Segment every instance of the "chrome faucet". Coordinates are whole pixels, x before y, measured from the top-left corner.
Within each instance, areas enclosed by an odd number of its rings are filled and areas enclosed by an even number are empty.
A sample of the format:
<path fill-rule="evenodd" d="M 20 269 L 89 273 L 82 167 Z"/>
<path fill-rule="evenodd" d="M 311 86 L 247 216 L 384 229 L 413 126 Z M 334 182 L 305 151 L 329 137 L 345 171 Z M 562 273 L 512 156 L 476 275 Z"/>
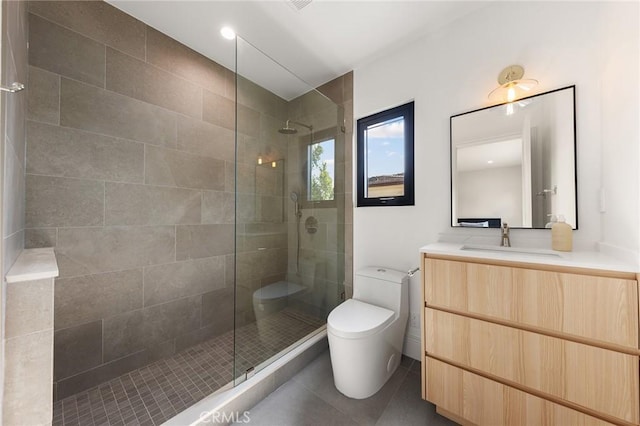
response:
<path fill-rule="evenodd" d="M 501 231 L 501 242 L 500 246 L 506 247 L 510 247 L 511 245 L 510 246 L 509 228 L 507 223 L 503 223 Z"/>

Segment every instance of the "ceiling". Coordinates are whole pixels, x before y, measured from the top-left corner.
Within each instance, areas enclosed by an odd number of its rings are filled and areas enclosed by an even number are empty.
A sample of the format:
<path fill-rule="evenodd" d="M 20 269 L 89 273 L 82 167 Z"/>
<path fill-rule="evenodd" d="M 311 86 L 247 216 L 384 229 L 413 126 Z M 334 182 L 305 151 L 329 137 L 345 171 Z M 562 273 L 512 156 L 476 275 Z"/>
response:
<path fill-rule="evenodd" d="M 239 73 L 288 100 L 377 58 L 389 53 L 458 19 L 491 3 L 483 1 L 370 1 L 308 0 L 210 1 L 107 0 L 109 3 L 230 69 L 234 69 L 234 43 L 222 38 L 219 31 L 225 25 L 232 26 L 242 38 L 269 56 L 308 84 L 287 78 L 253 52 L 252 58 L 239 59 Z M 310 3 L 299 11 L 294 5 Z"/>
<path fill-rule="evenodd" d="M 457 172 L 466 172 L 495 169 L 507 167 L 514 167 L 522 165 L 522 139 L 518 138 L 498 142 L 478 144 L 464 147 L 458 147 L 456 151 L 457 155 Z"/>

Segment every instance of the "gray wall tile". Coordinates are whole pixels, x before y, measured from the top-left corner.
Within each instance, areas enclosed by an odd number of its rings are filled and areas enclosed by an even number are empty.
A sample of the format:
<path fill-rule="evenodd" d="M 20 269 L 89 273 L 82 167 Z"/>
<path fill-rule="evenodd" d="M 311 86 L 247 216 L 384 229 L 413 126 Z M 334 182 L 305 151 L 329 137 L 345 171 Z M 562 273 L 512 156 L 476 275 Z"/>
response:
<path fill-rule="evenodd" d="M 201 296 L 193 296 L 150 307 L 143 310 L 144 318 L 144 340 L 149 345 L 157 342 L 161 342 L 171 337 L 175 337 L 179 335 L 198 328 L 200 324 L 201 308 Z"/>
<path fill-rule="evenodd" d="M 27 126 L 27 136 L 28 140 L 27 151 L 27 173 L 47 175 L 139 183 L 143 182 L 144 156 L 144 144 L 110 137 L 84 131 L 28 121 Z"/>
<path fill-rule="evenodd" d="M 105 49 L 104 45 L 39 17 L 31 14 L 29 18 L 29 32 L 30 36 L 29 57 L 29 64 L 53 72 L 100 87 L 104 87 L 105 77 Z"/>
<path fill-rule="evenodd" d="M 287 101 L 264 88 L 239 75 L 237 84 L 238 88 L 238 103 L 242 105 L 271 116 L 283 120 L 287 120 Z"/>
<path fill-rule="evenodd" d="M 201 157 L 183 153 L 179 151 L 146 146 L 145 153 L 145 183 L 152 185 L 161 185 L 203 189 L 223 190 L 225 185 L 225 170 L 224 161 L 206 157 Z"/>
<path fill-rule="evenodd" d="M 234 248 L 234 225 L 185 225 L 176 227 L 176 259 L 181 260 L 203 258 L 223 255 L 232 253 Z"/>
<path fill-rule="evenodd" d="M 215 93 L 225 95 L 225 74 L 226 68 L 200 54 L 162 33 L 150 27 L 147 27 L 147 56 L 146 60 L 150 63 L 185 78 L 190 81 Z"/>
<path fill-rule="evenodd" d="M 25 175 L 23 164 L 14 151 L 14 147 L 10 143 L 5 143 L 4 152 L 5 156 L 4 161 L 4 178 L 3 205 L 5 206 L 3 214 L 3 236 L 6 237 L 14 234 L 22 230 L 25 224 L 25 192 L 26 188 Z"/>
<path fill-rule="evenodd" d="M 224 255 L 210 258 L 184 261 L 163 265 L 144 267 L 144 306 L 146 307 L 172 300 L 213 291 L 225 287 Z"/>
<path fill-rule="evenodd" d="M 235 161 L 235 135 L 233 131 L 222 127 L 186 117 L 180 116 L 178 119 L 178 128 L 177 137 L 178 149 L 199 155 L 216 158 L 231 162 Z"/>
<path fill-rule="evenodd" d="M 38 121 L 55 124 L 59 124 L 59 101 L 60 77 L 56 74 L 31 66 L 30 65 L 28 79 L 29 87 L 27 94 L 27 118 Z"/>
<path fill-rule="evenodd" d="M 201 200 L 202 196 L 200 191 L 185 189 L 114 183 L 106 182 L 105 219 L 106 225 L 159 225 L 182 224 L 195 224 L 201 222 Z"/>
<path fill-rule="evenodd" d="M 175 347 L 173 339 L 162 343 L 151 348 L 140 351 L 128 356 L 103 364 L 100 366 L 57 382 L 56 387 L 57 392 L 56 396 L 58 400 L 107 381 L 138 368 L 142 367 L 156 360 L 172 355 Z"/>
<path fill-rule="evenodd" d="M 176 147 L 176 118 L 174 114 L 162 108 L 118 94 L 73 81 L 62 77 L 61 83 L 60 114 L 60 125 L 86 130 L 102 134 L 130 139 L 157 145 Z"/>
<path fill-rule="evenodd" d="M 104 183 L 102 182 L 34 175 L 27 175 L 26 218 L 27 227 L 85 226 L 100 225 L 104 224 Z"/>
<path fill-rule="evenodd" d="M 70 376 L 99 365 L 102 361 L 102 320 L 93 322 L 61 330 L 56 331 L 54 337 L 54 376 L 55 380 Z"/>
<path fill-rule="evenodd" d="M 218 191 L 203 191 L 202 208 L 202 224 L 212 224 L 233 223 L 234 219 L 235 197 L 233 193 L 230 193 Z"/>
<path fill-rule="evenodd" d="M 3 239 L 3 270 L 8 271 L 14 263 L 22 251 L 24 247 L 24 230 L 21 230 Z"/>
<path fill-rule="evenodd" d="M 154 227 L 117 227 L 95 228 L 62 228 L 58 230 L 58 243 L 56 249 L 57 258 L 61 277 L 65 277 L 128 269 L 155 264 L 169 263 L 175 260 L 175 226 L 156 226 Z"/>
<path fill-rule="evenodd" d="M 144 322 L 144 317 L 142 309 L 134 311 L 127 312 L 108 318 L 104 320 L 104 343 L 105 363 L 145 349 Z"/>
<path fill-rule="evenodd" d="M 28 40 L 27 24 L 28 18 L 28 14 L 26 1 L 14 1 L 6 3 L 6 9 L 3 13 L 6 17 L 5 26 L 6 24 L 6 32 L 12 56 L 15 63 L 17 75 L 24 78 L 27 74 L 28 60 L 27 44 Z"/>
<path fill-rule="evenodd" d="M 21 165 L 25 164 L 25 126 L 27 99 L 24 93 L 17 96 L 9 96 L 5 95 L 4 102 L 4 108 L 6 116 L 6 125 L 4 129 L 6 144 L 12 147 Z M 11 82 L 16 81 L 26 81 L 27 76 L 14 73 L 15 68 L 11 65 L 11 71 L 6 74 L 3 80 Z"/>
<path fill-rule="evenodd" d="M 206 293 L 202 298 L 202 326 L 214 325 L 218 334 L 233 328 L 234 308 L 235 304 L 234 297 L 234 291 L 233 287 L 228 287 Z"/>
<path fill-rule="evenodd" d="M 55 303 L 55 328 L 60 329 L 105 318 L 128 311 L 141 308 L 143 303 L 142 269 L 129 270 L 69 278 L 60 278 L 56 280 Z"/>
<path fill-rule="evenodd" d="M 76 1 L 72 2 L 62 1 L 58 2 L 48 1 L 29 1 L 29 11 L 95 40 L 118 49 L 126 53 L 144 59 L 145 51 L 145 24 L 105 2 L 99 1 Z"/>
<path fill-rule="evenodd" d="M 184 114 L 197 118 L 202 118 L 202 89 L 187 81 L 166 72 L 145 62 L 119 52 L 107 47 L 106 66 L 106 89 Z"/>
<path fill-rule="evenodd" d="M 15 283 L 6 283 L 5 338 L 9 338 L 34 332 L 53 329 L 53 289 L 54 291 L 53 279 L 44 279 Z"/>
<path fill-rule="evenodd" d="M 25 235 L 24 239 L 25 249 L 36 248 L 51 247 L 55 247 L 57 242 L 57 228 L 33 228 L 31 229 L 25 229 Z"/>
<path fill-rule="evenodd" d="M 235 113 L 236 107 L 234 101 L 224 96 L 205 90 L 203 94 L 203 104 L 202 119 L 208 122 L 231 130 L 235 130 Z"/>
<path fill-rule="evenodd" d="M 53 390 L 51 384 L 51 378 L 53 374 L 51 358 L 53 339 L 53 330 L 48 330 L 10 339 L 5 342 L 3 415 L 2 423 L 6 425 L 20 425 L 25 423 L 26 419 L 34 424 L 46 424 L 51 422 Z"/>
<path fill-rule="evenodd" d="M 208 326 L 197 329 L 188 333 L 177 336 L 175 340 L 176 353 L 180 352 L 193 346 L 215 337 L 233 327 L 233 321 L 231 321 L 231 327 L 226 330 L 220 331 L 215 326 Z M 231 355 L 221 355 L 216 358 L 220 362 L 227 362 L 231 363 L 233 356 Z M 228 370 L 228 379 L 223 383 L 228 383 L 232 378 L 232 373 L 230 367 Z M 218 376 L 214 378 L 217 382 Z"/>
<path fill-rule="evenodd" d="M 106 319 L 104 324 L 105 334 L 105 361 L 111 360 L 128 355 L 148 347 L 152 347 L 160 344 L 165 341 L 198 328 L 200 324 L 201 304 L 201 295 L 177 300 L 143 309 L 126 313 Z"/>

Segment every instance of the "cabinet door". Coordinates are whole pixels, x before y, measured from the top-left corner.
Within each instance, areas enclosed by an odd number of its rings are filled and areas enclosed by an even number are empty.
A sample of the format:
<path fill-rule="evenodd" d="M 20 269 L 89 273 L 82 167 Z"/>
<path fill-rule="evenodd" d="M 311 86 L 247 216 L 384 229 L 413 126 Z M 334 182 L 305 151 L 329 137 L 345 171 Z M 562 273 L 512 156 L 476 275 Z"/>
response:
<path fill-rule="evenodd" d="M 503 425 L 538 426 L 569 425 L 602 426 L 612 424 L 583 413 L 538 397 L 431 358 L 427 358 L 426 365 L 427 399 L 438 406 L 438 410 L 444 410 L 471 423 L 479 425 Z"/>
<path fill-rule="evenodd" d="M 543 393 L 549 397 L 569 401 L 582 406 L 635 424 L 640 420 L 638 404 L 639 392 L 639 370 L 638 357 L 631 355 L 487 322 L 432 309 L 425 309 L 425 347 L 427 354 L 466 367 L 477 370 L 510 383 Z"/>
<path fill-rule="evenodd" d="M 600 346 L 638 351 L 638 286 L 635 280 L 553 272 L 521 268 L 433 259 L 426 259 L 425 264 L 425 297 L 428 306 L 444 309 L 488 319 L 511 323 L 515 326 L 523 326 L 532 330 L 564 335 Z"/>

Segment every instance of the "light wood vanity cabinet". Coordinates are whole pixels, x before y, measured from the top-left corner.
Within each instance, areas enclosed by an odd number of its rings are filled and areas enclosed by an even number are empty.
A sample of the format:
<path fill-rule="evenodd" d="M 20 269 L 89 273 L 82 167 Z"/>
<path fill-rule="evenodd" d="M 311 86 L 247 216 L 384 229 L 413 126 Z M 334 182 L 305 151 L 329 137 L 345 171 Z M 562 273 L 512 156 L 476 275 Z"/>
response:
<path fill-rule="evenodd" d="M 640 424 L 640 383 L 638 337 L 638 281 L 635 273 L 573 268 L 438 255 L 424 254 L 422 266 L 424 284 L 423 343 L 423 398 L 437 405 L 439 412 L 461 423 L 494 425 L 531 424 Z"/>

